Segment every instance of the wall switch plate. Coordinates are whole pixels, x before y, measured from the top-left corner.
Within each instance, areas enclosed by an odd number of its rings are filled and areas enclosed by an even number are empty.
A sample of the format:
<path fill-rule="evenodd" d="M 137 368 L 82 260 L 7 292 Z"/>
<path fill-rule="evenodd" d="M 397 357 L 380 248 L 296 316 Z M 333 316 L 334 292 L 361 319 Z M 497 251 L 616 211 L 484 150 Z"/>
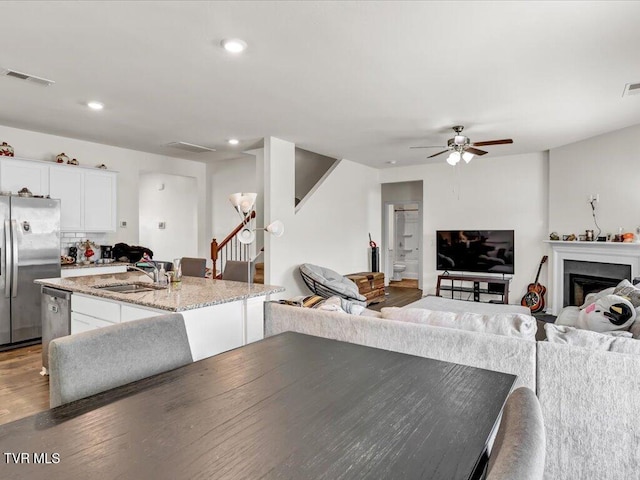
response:
<path fill-rule="evenodd" d="M 127 226 L 127 221 L 120 221 L 120 228 L 126 228 Z"/>
<path fill-rule="evenodd" d="M 165 229 L 166 227 L 166 222 L 159 222 L 158 224 L 158 228 L 161 229 Z"/>

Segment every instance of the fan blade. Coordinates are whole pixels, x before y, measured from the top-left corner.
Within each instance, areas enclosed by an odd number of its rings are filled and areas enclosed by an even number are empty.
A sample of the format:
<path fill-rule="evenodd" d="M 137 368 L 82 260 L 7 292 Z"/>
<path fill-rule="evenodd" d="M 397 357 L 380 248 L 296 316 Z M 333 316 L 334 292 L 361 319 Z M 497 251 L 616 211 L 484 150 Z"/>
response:
<path fill-rule="evenodd" d="M 446 148 L 446 146 L 441 145 L 439 146 L 414 146 L 408 147 L 411 149 L 431 148 Z"/>
<path fill-rule="evenodd" d="M 512 144 L 514 140 L 510 139 L 503 139 L 499 140 L 494 140 L 490 141 L 476 142 L 472 143 L 473 146 L 487 146 L 491 145 L 508 144 Z"/>
<path fill-rule="evenodd" d="M 469 147 L 464 150 L 475 155 L 479 155 L 477 156 L 483 155 L 487 153 L 486 151 L 477 149 L 472 147 Z"/>
<path fill-rule="evenodd" d="M 428 157 L 426 158 L 431 158 L 435 157 L 444 153 L 446 153 L 450 150 L 445 150 L 435 154 Z"/>

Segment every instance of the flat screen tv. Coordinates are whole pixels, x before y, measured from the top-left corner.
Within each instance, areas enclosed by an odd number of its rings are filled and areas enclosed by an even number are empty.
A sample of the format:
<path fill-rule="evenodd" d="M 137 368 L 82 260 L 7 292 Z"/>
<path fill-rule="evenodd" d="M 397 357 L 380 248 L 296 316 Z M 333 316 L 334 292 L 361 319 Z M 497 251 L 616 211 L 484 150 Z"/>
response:
<path fill-rule="evenodd" d="M 455 230 L 437 231 L 437 270 L 487 273 L 514 274 L 514 230 L 471 230 L 467 231 Z"/>

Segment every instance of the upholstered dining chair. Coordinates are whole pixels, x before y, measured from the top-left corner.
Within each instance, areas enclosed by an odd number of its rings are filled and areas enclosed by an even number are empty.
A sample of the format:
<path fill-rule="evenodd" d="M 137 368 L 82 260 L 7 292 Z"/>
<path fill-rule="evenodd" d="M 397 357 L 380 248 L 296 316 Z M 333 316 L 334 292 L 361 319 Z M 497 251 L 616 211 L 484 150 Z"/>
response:
<path fill-rule="evenodd" d="M 545 430 L 540 405 L 535 393 L 531 389 L 521 386 L 510 394 L 504 407 L 500 425 L 489 459 L 486 480 L 539 480 L 543 478 L 545 462 Z"/>
<path fill-rule="evenodd" d="M 247 261 L 237 261 L 229 260 L 225 262 L 225 267 L 222 276 L 222 280 L 227 280 L 243 282 L 253 282 L 255 274 L 255 263 L 251 262 L 250 271 Z"/>
<path fill-rule="evenodd" d="M 54 339 L 49 343 L 49 369 L 50 403 L 51 408 L 83 398 L 191 363 L 193 360 L 187 336 L 184 320 L 181 314 L 167 314 L 160 316 L 136 320 Z"/>
<path fill-rule="evenodd" d="M 206 259 L 202 258 L 182 257 L 181 262 L 181 270 L 183 276 L 200 277 L 204 278 L 206 273 Z"/>

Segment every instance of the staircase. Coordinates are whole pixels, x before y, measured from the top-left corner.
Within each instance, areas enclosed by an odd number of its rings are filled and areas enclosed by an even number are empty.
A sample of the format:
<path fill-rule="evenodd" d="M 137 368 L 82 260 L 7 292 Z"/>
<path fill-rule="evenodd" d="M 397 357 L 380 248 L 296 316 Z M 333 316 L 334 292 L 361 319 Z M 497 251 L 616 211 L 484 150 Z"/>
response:
<path fill-rule="evenodd" d="M 244 221 L 234 228 L 225 238 L 222 242 L 218 243 L 216 238 L 213 238 L 211 245 L 212 273 L 212 278 L 217 279 L 221 279 L 227 261 L 231 260 L 240 261 L 250 261 L 250 245 L 241 244 L 238 238 L 239 232 L 244 228 L 246 223 L 251 219 L 255 218 L 256 213 L 252 210 L 251 214 L 246 217 Z M 256 270 L 254 283 L 264 283 L 264 262 L 256 263 Z"/>

